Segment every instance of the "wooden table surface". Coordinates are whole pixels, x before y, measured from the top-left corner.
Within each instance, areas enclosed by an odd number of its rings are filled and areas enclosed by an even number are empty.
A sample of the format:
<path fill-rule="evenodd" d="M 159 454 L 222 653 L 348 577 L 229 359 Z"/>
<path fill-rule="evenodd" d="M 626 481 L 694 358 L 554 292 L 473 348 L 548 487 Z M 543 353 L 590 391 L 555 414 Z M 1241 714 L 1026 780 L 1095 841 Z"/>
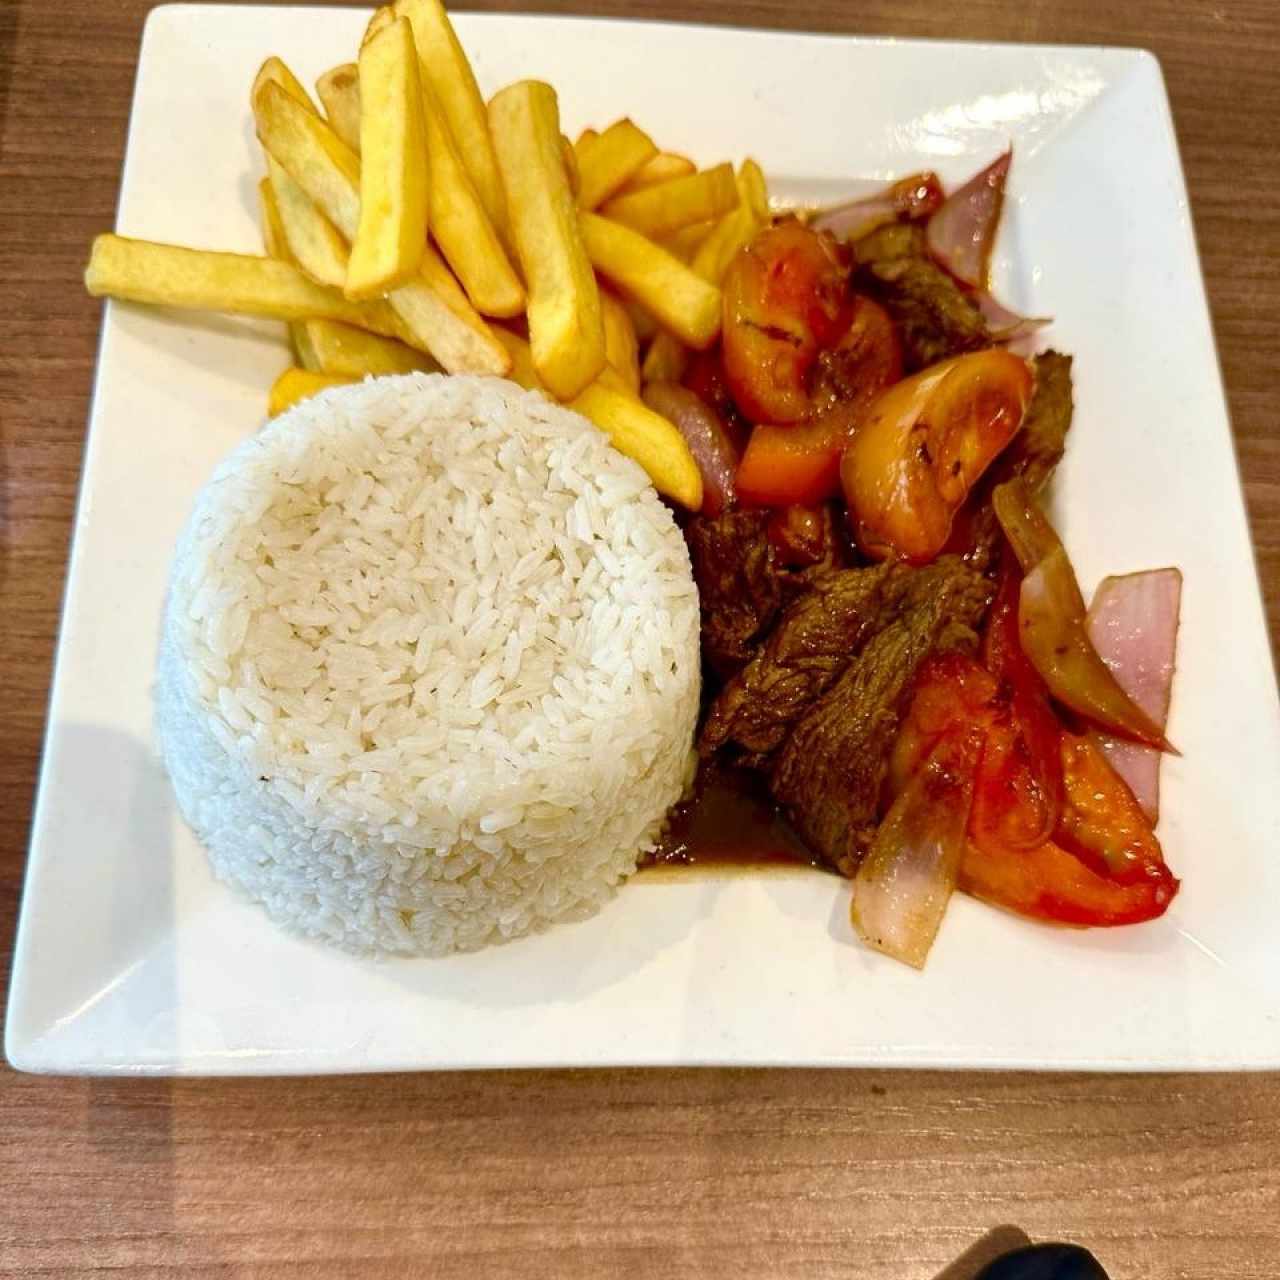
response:
<path fill-rule="evenodd" d="M 274 1081 L 100 1082 L 0 1075 L 0 1275 L 483 1276 L 928 1277 L 998 1222 L 1088 1244 L 1119 1280 L 1280 1276 L 1280 1080 L 1275 1076 L 1149 1077 L 738 1070 L 487 1073 Z M 7 979 L 101 307 L 83 295 L 79 276 L 91 234 L 111 226 L 145 0 L 7 0 L 0 8 L 0 548 L 0 927 Z M 1274 639 L 1280 632 L 1280 132 L 1280 5 L 1274 0 L 972 0 L 960 7 L 929 0 L 702 0 L 542 2 L 537 7 L 858 33 L 1145 45 L 1159 53 L 1172 96 Z"/>

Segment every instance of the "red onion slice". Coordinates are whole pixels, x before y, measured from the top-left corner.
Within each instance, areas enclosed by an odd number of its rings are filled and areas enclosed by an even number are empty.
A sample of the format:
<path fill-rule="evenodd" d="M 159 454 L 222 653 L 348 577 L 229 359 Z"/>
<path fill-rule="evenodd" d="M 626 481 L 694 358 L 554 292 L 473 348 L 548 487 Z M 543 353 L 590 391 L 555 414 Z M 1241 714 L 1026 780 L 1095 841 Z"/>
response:
<path fill-rule="evenodd" d="M 1106 578 L 1097 588 L 1088 612 L 1088 630 L 1095 648 L 1128 696 L 1164 731 L 1168 714 L 1174 670 L 1182 578 L 1179 569 L 1167 568 Z M 1160 751 L 1098 732 L 1096 736 L 1111 765 L 1131 789 L 1147 817 L 1155 824 L 1158 818 Z"/>
<path fill-rule="evenodd" d="M 990 259 L 1002 210 L 1005 185 L 1012 158 L 1011 149 L 953 193 L 931 217 L 926 228 L 927 245 L 934 257 L 957 279 L 975 289 L 986 289 Z"/>
<path fill-rule="evenodd" d="M 819 212 L 810 224 L 814 230 L 830 232 L 838 239 L 851 243 L 898 219 L 916 220 L 928 217 L 943 204 L 942 188 L 935 174 L 930 171 L 924 171 L 876 188 L 867 194 Z"/>
<path fill-rule="evenodd" d="M 702 475 L 704 494 L 702 512 L 713 518 L 736 503 L 735 474 L 739 459 L 735 448 L 718 416 L 696 393 L 676 383 L 656 381 L 645 385 L 643 398 L 648 407 L 672 422 L 684 438 Z"/>
<path fill-rule="evenodd" d="M 1013 311 L 1003 305 L 986 289 L 974 291 L 971 298 L 984 317 L 992 340 L 998 343 L 1008 343 L 1027 337 L 1053 322 L 1049 317 L 1027 317 Z"/>
<path fill-rule="evenodd" d="M 897 797 L 878 829 L 854 880 L 851 920 L 860 937 L 871 947 L 916 968 L 922 968 L 933 943 L 958 877 L 974 787 L 975 771 L 983 738 L 981 731 L 960 733 L 943 739 Z"/>

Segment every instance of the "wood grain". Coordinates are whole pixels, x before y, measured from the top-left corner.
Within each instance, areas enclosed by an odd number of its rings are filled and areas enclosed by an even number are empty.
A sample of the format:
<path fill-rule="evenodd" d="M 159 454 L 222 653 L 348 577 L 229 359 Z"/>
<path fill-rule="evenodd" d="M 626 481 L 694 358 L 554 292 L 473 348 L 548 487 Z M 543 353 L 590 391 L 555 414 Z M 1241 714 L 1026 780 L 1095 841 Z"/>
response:
<path fill-rule="evenodd" d="M 1090 1246 L 1118 1278 L 1259 1280 L 1280 1274 L 1280 1077 L 1165 1078 L 850 1072 L 612 1071 L 226 1082 L 83 1082 L 0 1075 L 0 1273 L 5 1275 L 256 1276 L 846 1276 L 901 1280 L 929 1277 L 994 1224 L 1016 1221 L 1035 1237 L 1068 1237 Z M 12 937 L 100 317 L 78 284 L 87 241 L 112 220 L 144 2 L 10 0 L 0 8 L 0 547 L 0 937 Z M 1280 382 L 1280 8 L 1271 0 L 1190 4 L 1180 0 L 969 0 L 962 22 L 935 0 L 689 0 L 645 4 L 643 16 L 862 33 L 1147 45 L 1162 58 L 1179 131 L 1274 641 L 1280 633 L 1280 441 L 1273 400 Z M 538 8 L 632 16 L 642 7 L 616 0 L 581 6 L 541 0 Z"/>

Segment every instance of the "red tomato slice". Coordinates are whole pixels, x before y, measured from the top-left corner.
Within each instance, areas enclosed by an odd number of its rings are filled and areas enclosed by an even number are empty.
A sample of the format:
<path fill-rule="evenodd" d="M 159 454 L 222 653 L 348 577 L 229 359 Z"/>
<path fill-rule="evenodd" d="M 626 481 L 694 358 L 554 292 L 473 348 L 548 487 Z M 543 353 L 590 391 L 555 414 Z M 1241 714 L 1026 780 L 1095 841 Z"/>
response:
<path fill-rule="evenodd" d="M 831 236 L 811 230 L 793 219 L 765 229 L 735 256 L 724 276 L 722 344 L 725 371 L 735 402 L 749 420 L 756 423 L 795 423 L 810 412 L 808 377 L 820 350 L 830 345 L 849 324 L 848 255 Z"/>
<path fill-rule="evenodd" d="M 974 483 L 1020 427 L 1034 384 L 1028 363 L 1001 349 L 989 349 L 942 362 L 888 388 L 868 407 L 842 460 L 841 478 L 860 547 L 876 558 L 899 557 L 919 564 L 933 559 L 945 546 L 955 514 Z"/>
<path fill-rule="evenodd" d="M 1082 926 L 1112 926 L 1136 923 L 1162 916 L 1178 890 L 1178 882 L 1163 864 L 1148 879 L 1124 885 L 1097 873 L 1074 855 L 1051 841 L 1025 851 L 979 849 L 971 840 L 966 847 L 959 872 L 959 887 L 975 897 L 1029 917 Z"/>

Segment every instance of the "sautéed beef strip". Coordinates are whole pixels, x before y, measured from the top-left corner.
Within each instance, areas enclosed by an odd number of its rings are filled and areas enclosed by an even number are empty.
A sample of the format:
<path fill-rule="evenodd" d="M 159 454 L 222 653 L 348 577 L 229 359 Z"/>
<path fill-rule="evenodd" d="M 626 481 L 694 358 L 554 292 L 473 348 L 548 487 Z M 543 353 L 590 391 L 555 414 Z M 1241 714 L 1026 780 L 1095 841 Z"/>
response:
<path fill-rule="evenodd" d="M 982 311 L 950 275 L 929 258 L 922 229 L 912 224 L 897 224 L 872 233 L 853 246 L 856 260 L 855 286 L 879 301 L 893 318 L 901 338 L 906 372 L 910 373 L 947 358 L 992 345 L 992 338 Z"/>
<path fill-rule="evenodd" d="M 742 750 L 755 765 L 781 745 L 791 726 L 842 673 L 861 644 L 880 622 L 885 605 L 885 585 L 895 568 L 887 564 L 868 568 L 850 569 L 824 575 L 789 606 L 751 661 L 728 682 L 712 704 L 700 735 L 699 750 L 705 758 L 728 743 Z"/>
<path fill-rule="evenodd" d="M 785 604 L 813 580 L 842 563 L 843 547 L 830 506 L 820 511 L 821 554 L 814 564 L 798 569 L 788 569 L 768 531 L 773 514 L 769 509 L 734 510 L 713 518 L 694 516 L 686 525 L 685 532 L 701 603 L 703 655 L 720 678 L 729 678 L 751 659 L 765 634 Z"/>
<path fill-rule="evenodd" d="M 878 825 L 882 789 L 906 694 L 920 664 L 933 653 L 976 648 L 976 629 L 990 600 L 991 585 L 980 573 L 955 557 L 943 557 L 933 564 L 907 572 L 901 606 L 892 620 L 863 646 L 834 685 L 799 719 L 777 754 L 770 779 L 771 792 L 811 848 L 845 876 L 852 876 Z"/>

